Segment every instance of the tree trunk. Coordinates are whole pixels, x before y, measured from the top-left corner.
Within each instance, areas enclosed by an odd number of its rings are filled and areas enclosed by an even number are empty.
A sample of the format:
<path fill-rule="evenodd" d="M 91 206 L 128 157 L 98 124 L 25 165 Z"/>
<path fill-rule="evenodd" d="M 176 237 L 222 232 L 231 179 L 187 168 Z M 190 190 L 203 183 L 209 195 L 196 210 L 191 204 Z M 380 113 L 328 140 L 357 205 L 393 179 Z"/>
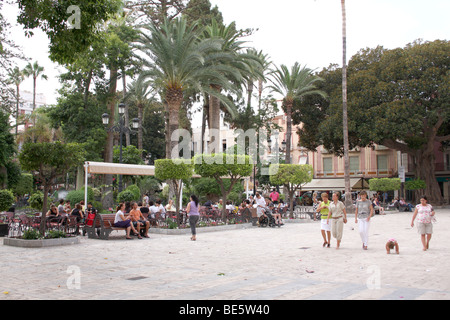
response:
<path fill-rule="evenodd" d="M 292 124 L 292 103 L 288 102 L 286 106 L 286 145 L 285 164 L 291 164 L 291 159 L 290 155 L 291 147 Z"/>
<path fill-rule="evenodd" d="M 427 187 L 424 191 L 424 194 L 419 196 L 425 195 L 427 198 L 427 202 L 433 205 L 442 205 L 444 201 L 440 188 L 435 176 L 435 165 L 434 148 L 425 148 L 427 149 L 417 150 L 415 157 L 416 162 L 415 173 L 416 177 L 425 181 Z"/>
<path fill-rule="evenodd" d="M 115 118 L 116 90 L 117 84 L 117 68 L 111 68 L 110 71 L 110 89 L 109 87 L 110 100 L 108 104 L 109 116 L 109 125 L 111 128 L 114 124 Z M 102 202 L 103 208 L 108 208 L 113 206 L 113 190 L 112 192 L 113 175 L 107 174 L 105 177 L 105 186 L 106 184 L 104 195 Z M 107 136 L 107 142 L 105 148 L 105 154 L 104 156 L 105 162 L 112 163 L 113 161 L 113 148 L 114 136 L 113 132 L 108 131 Z"/>
<path fill-rule="evenodd" d="M 41 217 L 40 226 L 39 230 L 42 236 L 46 235 L 45 234 L 46 218 L 47 205 L 48 199 L 48 194 L 50 187 L 50 186 L 45 183 L 43 193 L 44 193 L 43 200 L 43 205 Z"/>
<path fill-rule="evenodd" d="M 138 149 L 142 150 L 143 148 L 143 130 L 142 126 L 143 112 L 143 106 L 142 104 L 138 104 L 138 117 L 139 121 L 138 134 Z M 142 158 L 142 153 L 141 156 Z"/>
<path fill-rule="evenodd" d="M 353 210 L 351 195 L 350 177 L 349 162 L 349 146 L 348 129 L 347 94 L 347 79 L 346 44 L 346 19 L 345 0 L 341 0 L 342 12 L 342 30 L 343 52 L 342 84 L 343 113 L 343 129 L 344 151 L 344 169 L 345 191 L 345 206 L 348 213 L 352 212 Z"/>
<path fill-rule="evenodd" d="M 290 218 L 292 219 L 294 218 L 294 214 L 293 212 L 294 208 L 293 204 L 294 200 L 295 188 L 294 190 L 290 190 L 292 189 L 288 187 L 290 186 L 284 186 L 287 188 L 289 196 L 289 202 Z"/>
<path fill-rule="evenodd" d="M 209 136 L 210 140 L 210 149 L 208 149 L 208 153 L 212 153 L 212 152 L 217 153 L 221 151 L 220 148 L 220 102 L 218 98 L 210 94 L 209 118 L 209 122 L 210 126 L 209 127 L 210 132 Z M 221 88 L 216 86 L 212 86 L 213 89 L 220 92 Z"/>

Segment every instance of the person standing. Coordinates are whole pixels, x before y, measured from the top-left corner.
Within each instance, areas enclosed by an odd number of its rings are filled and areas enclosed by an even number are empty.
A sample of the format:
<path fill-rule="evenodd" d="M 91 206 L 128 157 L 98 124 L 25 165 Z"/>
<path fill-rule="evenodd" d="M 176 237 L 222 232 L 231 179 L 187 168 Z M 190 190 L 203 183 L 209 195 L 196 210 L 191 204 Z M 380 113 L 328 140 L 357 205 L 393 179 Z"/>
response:
<path fill-rule="evenodd" d="M 198 199 L 196 195 L 191 195 L 190 197 L 190 201 L 186 207 L 186 211 L 189 217 L 189 221 L 192 237 L 191 235 L 191 240 L 194 241 L 196 240 L 196 225 L 199 219 L 198 203 Z"/>
<path fill-rule="evenodd" d="M 367 251 L 368 243 L 368 233 L 370 224 L 370 220 L 373 215 L 373 207 L 371 201 L 367 199 L 367 195 L 366 191 L 361 191 L 360 194 L 361 199 L 356 201 L 355 218 L 355 223 L 358 224 L 359 231 L 363 245 L 363 249 Z"/>
<path fill-rule="evenodd" d="M 328 199 L 328 195 L 325 191 L 321 195 L 322 203 L 321 201 L 316 211 L 320 212 L 321 218 L 321 233 L 324 240 L 323 247 L 328 246 L 326 247 L 330 247 L 331 234 L 331 230 L 330 226 L 327 222 L 327 218 L 329 213 L 329 207 L 330 203 Z"/>
<path fill-rule="evenodd" d="M 271 200 L 274 205 L 277 205 L 279 200 L 279 194 L 276 190 L 275 187 L 272 192 L 269 196 Z"/>
<path fill-rule="evenodd" d="M 345 205 L 339 199 L 339 192 L 334 192 L 332 197 L 332 201 L 329 206 L 329 211 L 327 219 L 327 224 L 329 223 L 329 219 L 332 218 L 331 224 L 331 228 L 333 237 L 337 239 L 337 245 L 336 249 L 339 249 L 341 241 L 343 234 L 343 226 L 347 221 Z"/>
<path fill-rule="evenodd" d="M 420 200 L 421 203 L 416 206 L 414 213 L 412 218 L 411 227 L 414 227 L 414 221 L 417 215 L 417 227 L 418 231 L 421 236 L 421 239 L 423 247 L 423 251 L 429 250 L 429 242 L 430 242 L 433 230 L 432 220 L 434 219 L 435 213 L 434 209 L 431 205 L 427 203 L 427 199 L 426 196 L 422 196 Z"/>

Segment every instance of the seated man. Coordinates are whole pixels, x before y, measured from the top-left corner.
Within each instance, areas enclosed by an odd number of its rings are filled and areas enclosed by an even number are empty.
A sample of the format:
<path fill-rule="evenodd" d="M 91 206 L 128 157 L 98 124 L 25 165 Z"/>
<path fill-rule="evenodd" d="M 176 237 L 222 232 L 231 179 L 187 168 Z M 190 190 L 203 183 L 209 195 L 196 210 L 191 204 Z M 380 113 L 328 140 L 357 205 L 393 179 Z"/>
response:
<path fill-rule="evenodd" d="M 148 233 L 148 232 L 150 225 L 149 221 L 145 219 L 141 212 L 138 208 L 138 204 L 135 202 L 133 202 L 132 207 L 129 214 L 131 218 L 131 221 L 137 230 L 138 232 L 138 236 L 140 239 L 140 231 L 141 227 L 145 227 L 145 230 L 144 237 L 149 238 Z"/>

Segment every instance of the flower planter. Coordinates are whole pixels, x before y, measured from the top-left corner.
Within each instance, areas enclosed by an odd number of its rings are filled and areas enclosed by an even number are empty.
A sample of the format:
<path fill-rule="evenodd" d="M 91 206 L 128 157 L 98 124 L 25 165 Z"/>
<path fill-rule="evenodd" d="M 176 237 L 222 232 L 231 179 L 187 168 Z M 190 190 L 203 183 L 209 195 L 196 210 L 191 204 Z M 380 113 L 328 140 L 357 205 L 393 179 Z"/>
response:
<path fill-rule="evenodd" d="M 8 224 L 0 223 L 0 237 L 3 237 L 8 235 Z"/>
<path fill-rule="evenodd" d="M 80 237 L 69 237 L 67 238 L 43 239 L 32 240 L 28 240 L 15 238 L 4 238 L 3 243 L 5 245 L 20 247 L 31 248 L 49 247 L 56 246 L 69 245 L 76 244 L 80 243 Z"/>

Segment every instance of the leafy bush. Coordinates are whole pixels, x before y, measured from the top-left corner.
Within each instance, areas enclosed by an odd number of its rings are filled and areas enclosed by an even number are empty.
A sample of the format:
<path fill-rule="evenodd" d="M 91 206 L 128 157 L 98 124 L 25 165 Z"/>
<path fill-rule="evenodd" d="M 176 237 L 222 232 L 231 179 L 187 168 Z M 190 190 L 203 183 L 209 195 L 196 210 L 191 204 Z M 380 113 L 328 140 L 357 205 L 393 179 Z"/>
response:
<path fill-rule="evenodd" d="M 49 230 L 48 232 L 48 236 L 46 236 L 50 239 L 59 238 L 64 238 L 66 237 L 66 233 L 64 231 L 56 230 Z"/>
<path fill-rule="evenodd" d="M 135 195 L 132 191 L 128 190 L 123 190 L 125 191 L 120 192 L 118 196 L 118 201 L 120 202 L 135 201 Z"/>
<path fill-rule="evenodd" d="M 127 187 L 126 190 L 132 192 L 134 196 L 133 200 L 135 201 L 139 201 L 141 197 L 141 193 L 139 187 L 136 185 L 131 185 Z"/>
<path fill-rule="evenodd" d="M 14 196 L 12 192 L 8 190 L 4 189 L 5 190 L 0 190 L 0 211 L 4 211 L 9 209 L 12 205 L 14 202 Z"/>
<path fill-rule="evenodd" d="M 72 207 L 77 203 L 81 202 L 79 201 L 84 201 L 85 194 L 84 191 L 85 190 L 84 187 L 82 188 L 83 189 L 70 191 L 67 195 L 65 200 L 69 200 L 72 205 Z M 92 201 L 94 197 L 94 193 L 91 187 L 88 187 L 88 195 L 87 199 L 88 201 Z"/>
<path fill-rule="evenodd" d="M 29 200 L 30 207 L 37 210 L 42 210 L 43 204 L 44 194 L 40 191 L 38 191 L 31 195 L 31 196 Z"/>
<path fill-rule="evenodd" d="M 22 239 L 29 240 L 36 240 L 42 238 L 41 235 L 38 230 L 34 229 L 28 229 L 23 232 Z"/>

